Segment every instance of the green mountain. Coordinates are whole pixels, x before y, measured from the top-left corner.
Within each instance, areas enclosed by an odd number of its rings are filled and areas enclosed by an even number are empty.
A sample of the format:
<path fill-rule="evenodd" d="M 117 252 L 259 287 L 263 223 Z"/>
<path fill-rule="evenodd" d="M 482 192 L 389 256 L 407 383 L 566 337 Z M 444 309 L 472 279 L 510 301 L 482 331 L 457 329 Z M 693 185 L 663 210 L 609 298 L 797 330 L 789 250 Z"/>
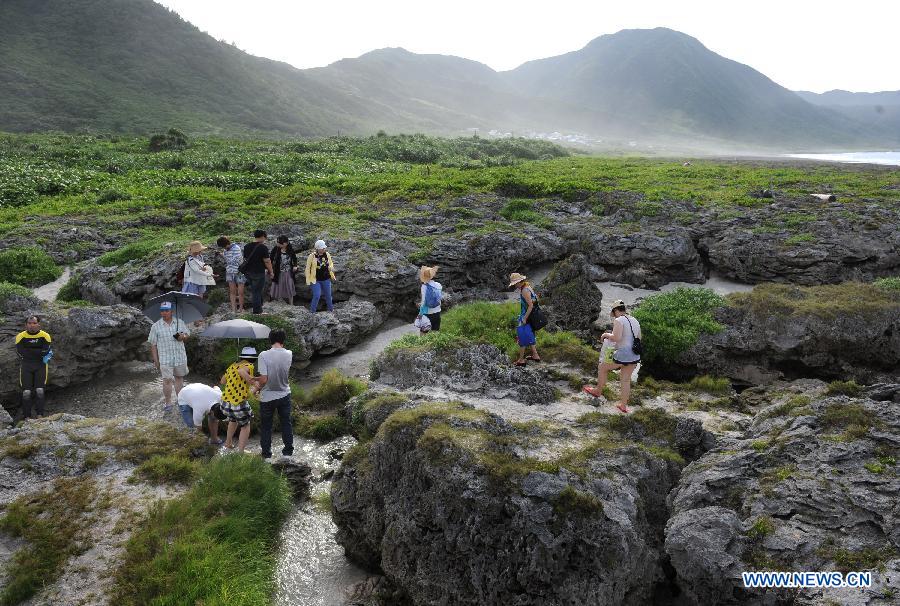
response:
<path fill-rule="evenodd" d="M 555 57 L 528 62 L 504 75 L 522 94 L 566 102 L 593 112 L 593 129 L 625 129 L 633 133 L 663 133 L 706 136 L 726 140 L 736 140 L 761 144 L 773 144 L 853 142 L 876 136 L 874 132 L 828 109 L 814 106 L 752 68 L 716 54 L 688 35 L 664 28 L 650 30 L 626 30 L 597 38 L 580 50 Z"/>
<path fill-rule="evenodd" d="M 288 64 L 255 57 L 210 37 L 165 8 L 149 0 L 1 0 L 0 5 L 0 129 L 16 131 L 65 130 L 153 131 L 173 124 L 201 133 L 259 133 L 317 135 L 365 129 L 366 106 L 358 100 L 325 88 Z"/>
<path fill-rule="evenodd" d="M 821 106 L 842 114 L 857 122 L 868 125 L 882 133 L 889 134 L 888 143 L 896 143 L 900 138 L 900 91 L 884 91 L 872 93 L 859 93 L 840 90 L 833 90 L 820 94 L 804 91 L 797 91 L 797 95 L 815 105 Z"/>
<path fill-rule="evenodd" d="M 497 72 L 480 63 L 456 57 L 414 54 L 402 49 L 382 49 L 316 69 L 300 70 L 286 64 L 252 56 L 213 38 L 151 0 L 0 0 L 0 130 L 23 132 L 49 130 L 82 131 L 158 132 L 174 126 L 195 134 L 271 136 L 315 136 L 337 134 L 370 134 L 379 130 L 457 134 L 469 129 L 512 131 L 577 132 L 597 138 L 627 139 L 779 147 L 848 147 L 900 139 L 895 132 L 803 99 L 752 69 L 711 52 L 692 37 L 667 29 L 629 30 L 598 38 L 577 52 L 530 62 L 508 72 Z"/>

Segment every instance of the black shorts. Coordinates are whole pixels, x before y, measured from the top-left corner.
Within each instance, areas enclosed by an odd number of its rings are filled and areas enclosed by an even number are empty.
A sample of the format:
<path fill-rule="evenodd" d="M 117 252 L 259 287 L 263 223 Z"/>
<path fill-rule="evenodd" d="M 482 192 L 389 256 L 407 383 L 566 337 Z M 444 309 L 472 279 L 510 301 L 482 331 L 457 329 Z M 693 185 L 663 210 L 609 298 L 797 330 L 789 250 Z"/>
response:
<path fill-rule="evenodd" d="M 437 312 L 432 314 L 426 314 L 431 324 L 431 330 L 436 331 L 440 331 L 441 317 L 441 312 Z"/>
<path fill-rule="evenodd" d="M 622 362 L 618 360 L 613 355 L 612 361 L 616 364 L 623 366 L 638 365 L 636 364 L 640 363 L 640 359 L 637 360 L 632 362 Z"/>
<path fill-rule="evenodd" d="M 48 383 L 49 373 L 49 365 L 41 363 L 39 364 L 22 364 L 20 368 L 20 385 L 23 390 L 32 390 L 46 387 Z"/>

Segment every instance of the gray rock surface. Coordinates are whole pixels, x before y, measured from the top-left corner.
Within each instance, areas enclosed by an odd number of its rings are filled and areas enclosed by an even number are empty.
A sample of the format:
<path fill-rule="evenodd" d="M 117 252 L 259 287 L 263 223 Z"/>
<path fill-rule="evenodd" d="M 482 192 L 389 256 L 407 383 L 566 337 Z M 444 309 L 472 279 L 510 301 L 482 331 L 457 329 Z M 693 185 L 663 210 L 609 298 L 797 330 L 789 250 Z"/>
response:
<path fill-rule="evenodd" d="M 825 395 L 825 389 L 810 387 L 772 404 L 757 414 L 747 432 L 739 439 L 727 441 L 685 468 L 677 487 L 668 495 L 672 516 L 666 527 L 666 548 L 682 587 L 696 604 L 768 604 L 791 599 L 792 594 L 784 590 L 744 591 L 739 572 L 755 570 L 873 570 L 873 588 L 855 592 L 854 604 L 882 604 L 876 598 L 885 591 L 900 589 L 900 576 L 888 574 L 900 551 L 900 527 L 896 513 L 900 482 L 896 460 L 900 451 L 900 412 L 893 403 Z M 836 592 L 803 590 L 797 603 L 845 603 Z"/>
<path fill-rule="evenodd" d="M 298 500 L 308 498 L 310 493 L 310 488 L 312 477 L 312 470 L 309 464 L 286 457 L 274 460 L 271 464 L 273 469 L 278 473 L 284 476 L 290 485 L 294 496 Z"/>
<path fill-rule="evenodd" d="M 11 346 L 0 351 L 0 367 L 8 377 L 18 377 L 19 361 L 12 345 L 15 335 L 24 330 L 27 315 L 36 314 L 42 318 L 42 328 L 50 334 L 53 341 L 54 356 L 50 363 L 49 381 L 52 389 L 89 382 L 108 371 L 113 364 L 148 357 L 150 352 L 145 344 L 151 323 L 139 310 L 123 305 L 69 308 L 26 298 L 12 297 L 3 304 L 0 337 Z M 0 402 L 11 409 L 19 409 L 19 389 L 14 381 L 5 381 L 0 388 Z"/>
<path fill-rule="evenodd" d="M 665 517 L 665 495 L 674 484 L 679 467 L 623 440 L 618 448 L 592 447 L 593 433 L 577 434 L 565 428 L 518 428 L 497 417 L 464 406 L 447 411 L 442 404 L 426 404 L 388 416 L 371 441 L 348 453 L 332 484 L 333 517 L 339 528 L 338 539 L 353 560 L 383 573 L 392 583 L 406 590 L 414 604 L 461 604 L 481 605 L 648 604 L 655 584 L 663 579 L 660 548 Z M 552 460 L 571 449 L 584 454 L 557 468 Z"/>
<path fill-rule="evenodd" d="M 590 334 L 592 324 L 597 320 L 601 310 L 602 294 L 595 285 L 602 272 L 590 264 L 584 255 L 575 254 L 557 263 L 542 283 L 538 297 L 541 306 L 547 314 L 550 329 L 574 331 L 584 338 Z"/>
<path fill-rule="evenodd" d="M 547 404 L 556 399 L 554 388 L 537 372 L 531 369 L 514 366 L 506 355 L 493 345 L 478 344 L 440 350 L 398 349 L 389 350 L 379 355 L 372 363 L 372 378 L 381 384 L 396 389 L 405 389 L 423 386 L 441 387 L 453 392 L 464 394 L 477 394 L 497 399 L 507 398 L 527 404 Z"/>
<path fill-rule="evenodd" d="M 900 303 L 881 311 L 865 314 L 841 313 L 834 317 L 826 317 L 809 314 L 788 314 L 776 309 L 757 310 L 752 307 L 727 307 L 716 310 L 714 317 L 725 329 L 718 333 L 701 335 L 697 343 L 679 357 L 678 364 L 700 374 L 713 374 L 752 384 L 768 383 L 782 376 L 789 378 L 807 377 L 846 380 L 851 378 L 863 383 L 895 380 L 900 374 Z"/>
<path fill-rule="evenodd" d="M 336 305 L 334 312 L 321 311 L 314 314 L 303 306 L 274 303 L 266 304 L 265 313 L 277 317 L 279 322 L 288 325 L 293 335 L 289 339 L 293 354 L 293 369 L 303 369 L 314 355 L 326 355 L 345 351 L 375 331 L 386 319 L 383 313 L 372 302 L 355 299 Z M 219 354 L 225 345 L 234 344 L 232 340 L 207 339 L 202 337 L 202 328 L 187 343 L 189 362 L 200 371 L 211 376 L 217 376 L 222 370 Z M 223 306 L 220 311 L 208 318 L 207 325 L 237 317 Z M 259 342 L 259 347 L 268 348 L 268 340 Z"/>

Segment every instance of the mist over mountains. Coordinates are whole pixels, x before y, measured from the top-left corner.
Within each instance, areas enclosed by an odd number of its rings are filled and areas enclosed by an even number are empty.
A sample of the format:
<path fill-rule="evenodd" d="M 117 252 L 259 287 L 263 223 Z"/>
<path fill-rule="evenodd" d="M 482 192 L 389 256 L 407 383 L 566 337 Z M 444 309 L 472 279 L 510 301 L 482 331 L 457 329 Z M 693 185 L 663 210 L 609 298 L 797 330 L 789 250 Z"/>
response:
<path fill-rule="evenodd" d="M 399 48 L 380 49 L 321 68 L 301 70 L 280 62 L 249 55 L 206 34 L 151 0 L 4 0 L 0 5 L 0 130 L 23 132 L 55 130 L 145 133 L 175 126 L 196 134 L 278 137 L 415 131 L 457 135 L 476 129 L 524 134 L 531 131 L 581 133 L 593 139 L 732 148 L 799 149 L 836 149 L 887 147 L 900 143 L 900 93 L 881 93 L 849 103 L 845 94 L 793 93 L 749 67 L 713 53 L 692 37 L 669 29 L 627 30 L 597 38 L 578 51 L 526 63 L 512 71 L 498 72 L 478 62 L 451 56 L 415 54 Z"/>

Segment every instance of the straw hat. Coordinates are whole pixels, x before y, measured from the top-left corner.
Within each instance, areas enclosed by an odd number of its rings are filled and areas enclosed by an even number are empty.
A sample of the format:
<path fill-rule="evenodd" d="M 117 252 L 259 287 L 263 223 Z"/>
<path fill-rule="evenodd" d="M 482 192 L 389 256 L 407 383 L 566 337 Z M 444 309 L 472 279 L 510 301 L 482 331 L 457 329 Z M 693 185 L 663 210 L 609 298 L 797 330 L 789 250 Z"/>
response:
<path fill-rule="evenodd" d="M 510 276 L 510 280 L 509 287 L 512 287 L 521 282 L 526 280 L 526 276 L 518 273 L 512 273 Z"/>
<path fill-rule="evenodd" d="M 203 245 L 200 241 L 192 241 L 188 247 L 188 252 L 191 254 L 195 254 L 207 249 L 207 247 Z"/>
<path fill-rule="evenodd" d="M 425 266 L 420 267 L 420 282 L 426 283 L 434 278 L 438 270 L 438 266 L 431 267 Z"/>

